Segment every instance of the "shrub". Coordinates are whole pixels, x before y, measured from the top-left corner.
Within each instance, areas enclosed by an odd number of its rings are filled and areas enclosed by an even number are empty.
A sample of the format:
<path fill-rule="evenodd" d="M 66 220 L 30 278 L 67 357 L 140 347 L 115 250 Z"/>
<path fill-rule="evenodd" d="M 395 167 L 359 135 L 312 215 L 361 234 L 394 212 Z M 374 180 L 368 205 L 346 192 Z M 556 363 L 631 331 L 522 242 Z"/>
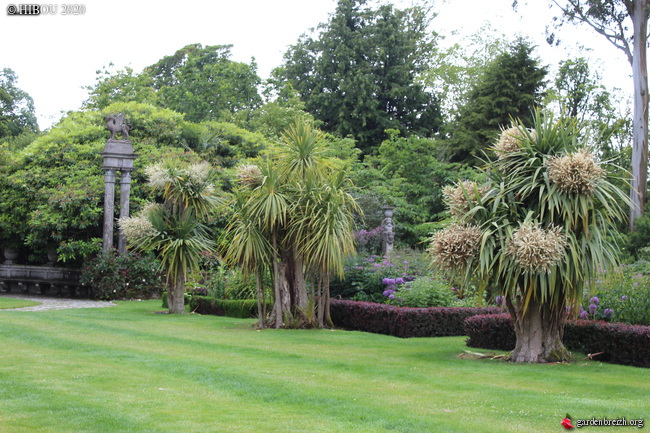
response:
<path fill-rule="evenodd" d="M 650 367 L 650 327 L 598 321 L 577 320 L 566 322 L 564 330 L 564 344 L 570 350 L 591 354 L 594 359 L 620 364 L 646 367 Z M 516 340 L 511 320 L 509 314 L 500 314 L 496 315 L 483 315 L 468 317 L 465 321 L 465 332 L 469 337 L 466 344 L 470 347 L 497 350 L 512 350 L 515 346 Z"/>
<path fill-rule="evenodd" d="M 395 291 L 389 289 L 384 292 L 385 296 L 393 296 L 393 302 L 397 305 L 408 307 L 422 308 L 433 307 L 449 307 L 453 305 L 456 298 L 450 287 L 449 282 L 439 275 L 417 277 L 412 281 L 406 281 L 401 285 L 397 285 Z M 391 292 L 389 295 L 385 294 Z"/>
<path fill-rule="evenodd" d="M 630 365 L 644 367 L 650 367 L 650 326 L 642 326 L 617 323 L 609 323 L 601 321 L 572 321 L 565 324 L 564 341 L 567 348 L 589 354 L 600 354 L 592 355 L 594 359 L 619 364 Z"/>
<path fill-rule="evenodd" d="M 83 267 L 80 281 L 88 288 L 88 296 L 94 299 L 111 300 L 116 299 L 149 298 L 160 296 L 163 288 L 163 280 L 158 263 L 152 256 L 128 252 L 119 255 L 114 252 L 100 254 L 87 262 Z"/>
<path fill-rule="evenodd" d="M 201 314 L 223 316 L 239 318 L 246 318 L 257 317 L 257 300 L 229 300 L 217 299 L 205 296 L 192 296 L 189 302 L 190 311 Z"/>
<path fill-rule="evenodd" d="M 650 264 L 646 262 L 638 262 L 634 264 L 624 266 L 619 270 L 608 274 L 603 271 L 601 277 L 596 286 L 595 297 L 599 300 L 594 314 L 590 313 L 589 307 L 594 296 L 586 296 L 583 305 L 583 310 L 588 314 L 583 314 L 583 318 L 612 321 L 638 325 L 650 325 L 650 275 Z M 611 310 L 611 314 L 605 314 L 606 310 Z"/>
<path fill-rule="evenodd" d="M 516 337 L 510 316 L 507 312 L 502 314 L 480 315 L 469 317 L 464 321 L 464 334 L 470 337 L 466 342 L 467 346 L 472 347 L 486 349 L 510 351 L 514 349 L 516 342 Z"/>
<path fill-rule="evenodd" d="M 452 336 L 464 335 L 463 321 L 468 317 L 479 314 L 495 314 L 502 311 L 496 307 L 467 308 L 463 307 L 449 308 L 438 307 L 434 308 L 408 308 L 382 304 L 332 299 L 330 305 L 332 321 L 336 326 L 348 329 L 390 335 L 402 338 L 419 337 Z"/>
<path fill-rule="evenodd" d="M 336 297 L 358 301 L 382 303 L 387 301 L 386 297 L 381 294 L 386 290 L 383 280 L 387 278 L 401 278 L 410 281 L 417 277 L 428 273 L 426 257 L 423 253 L 409 250 L 396 251 L 389 257 L 373 255 L 363 258 L 359 256 L 349 257 L 345 264 L 345 279 L 333 279 L 330 285 L 330 293 L 332 298 Z"/>
<path fill-rule="evenodd" d="M 255 276 L 246 276 L 241 272 L 239 268 L 228 268 L 217 254 L 212 252 L 202 252 L 201 259 L 200 271 L 194 273 L 189 276 L 186 286 L 186 291 L 190 293 L 194 293 L 220 299 L 241 300 L 245 300 L 256 299 Z"/>

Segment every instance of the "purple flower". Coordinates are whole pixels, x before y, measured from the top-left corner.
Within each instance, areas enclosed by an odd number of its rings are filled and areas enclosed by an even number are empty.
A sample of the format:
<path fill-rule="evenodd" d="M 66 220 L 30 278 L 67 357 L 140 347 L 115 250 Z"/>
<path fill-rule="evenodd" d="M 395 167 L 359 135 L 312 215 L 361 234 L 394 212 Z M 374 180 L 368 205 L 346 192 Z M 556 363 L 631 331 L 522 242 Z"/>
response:
<path fill-rule="evenodd" d="M 388 280 L 388 285 L 395 285 L 396 281 L 395 279 L 390 278 L 386 280 Z"/>
<path fill-rule="evenodd" d="M 639 285 L 638 281 L 637 283 L 636 281 L 633 285 L 634 287 L 638 287 Z"/>
<path fill-rule="evenodd" d="M 590 304 L 588 308 L 589 312 L 590 315 L 594 315 L 596 312 L 598 308 L 599 307 L 595 304 L 594 303 Z"/>
<path fill-rule="evenodd" d="M 388 278 L 384 278 L 382 281 L 383 286 L 384 285 L 388 285 L 390 283 L 388 282 L 389 280 Z"/>
<path fill-rule="evenodd" d="M 609 318 L 613 315 L 614 311 L 613 310 L 608 308 L 604 310 L 603 314 L 605 318 Z"/>
<path fill-rule="evenodd" d="M 582 311 L 579 315 L 579 318 L 582 319 L 586 320 L 589 317 L 587 312 L 586 311 Z"/>
<path fill-rule="evenodd" d="M 500 295 L 496 297 L 495 301 L 498 306 L 502 306 L 505 305 L 505 298 L 502 296 Z"/>
<path fill-rule="evenodd" d="M 393 294 L 390 294 L 389 297 L 390 300 L 393 300 L 395 298 Z"/>
<path fill-rule="evenodd" d="M 626 301 L 628 298 L 628 296 L 624 295 L 621 297 L 621 301 Z"/>
<path fill-rule="evenodd" d="M 400 277 L 398 277 L 395 281 L 396 284 L 404 284 L 404 279 Z"/>
<path fill-rule="evenodd" d="M 379 263 L 374 263 L 374 267 L 377 268 L 381 267 L 383 266 Z"/>
<path fill-rule="evenodd" d="M 385 296 L 388 297 L 392 296 L 392 295 L 395 291 L 391 289 L 389 289 L 387 290 L 382 293 L 384 297 Z"/>
<path fill-rule="evenodd" d="M 600 302 L 599 298 L 594 296 L 590 300 L 590 304 L 593 304 L 598 305 Z"/>

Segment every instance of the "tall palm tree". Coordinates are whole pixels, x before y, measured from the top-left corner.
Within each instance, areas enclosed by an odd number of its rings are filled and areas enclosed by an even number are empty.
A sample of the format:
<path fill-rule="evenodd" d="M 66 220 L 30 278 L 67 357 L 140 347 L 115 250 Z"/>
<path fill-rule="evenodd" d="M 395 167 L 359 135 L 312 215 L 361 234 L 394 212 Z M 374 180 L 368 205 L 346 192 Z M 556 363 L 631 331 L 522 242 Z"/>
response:
<path fill-rule="evenodd" d="M 332 176 L 328 174 L 329 161 L 322 156 L 327 144 L 324 134 L 308 124 L 298 123 L 285 132 L 275 155 L 257 163 L 255 175 L 251 175 L 250 167 L 240 170 L 240 181 L 248 187 L 243 189 L 247 197 L 240 210 L 239 222 L 230 226 L 228 232 L 229 245 L 227 255 L 240 263 L 244 261 L 242 254 L 249 255 L 246 259 L 251 267 L 265 262 L 271 269 L 275 300 L 271 323 L 277 328 L 284 324 L 301 326 L 309 324 L 307 283 L 305 275 L 316 274 L 312 296 L 319 292 L 319 324 L 323 326 L 328 323 L 329 273 L 342 267 L 342 254 L 352 251 L 352 219 L 348 214 L 358 208 L 349 194 L 345 196 L 346 174 L 344 170 Z M 267 242 L 254 238 L 262 234 Z M 245 231 L 245 235 L 236 238 L 237 234 Z M 269 257 L 267 262 L 260 257 Z"/>
<path fill-rule="evenodd" d="M 146 169 L 150 187 L 162 195 L 162 204 L 147 206 L 135 217 L 121 220 L 120 224 L 126 236 L 127 243 L 131 248 L 142 251 L 155 251 L 167 276 L 169 313 L 174 314 L 183 314 L 185 310 L 184 305 L 184 289 L 188 273 L 197 269 L 200 262 L 200 253 L 214 249 L 215 245 L 203 223 L 222 201 L 215 194 L 212 169 L 208 163 L 186 164 L 176 159 L 170 159 Z"/>

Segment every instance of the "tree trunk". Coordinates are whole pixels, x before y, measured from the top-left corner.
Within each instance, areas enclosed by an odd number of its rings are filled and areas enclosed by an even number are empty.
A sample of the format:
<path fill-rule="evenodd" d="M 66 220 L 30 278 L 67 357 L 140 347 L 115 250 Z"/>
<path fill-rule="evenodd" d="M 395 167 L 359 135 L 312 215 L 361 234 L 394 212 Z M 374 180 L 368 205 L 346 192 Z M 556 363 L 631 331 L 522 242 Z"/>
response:
<path fill-rule="evenodd" d="M 272 236 L 273 256 L 272 258 L 273 262 L 273 275 L 274 297 L 275 297 L 274 304 L 274 319 L 273 321 L 276 329 L 279 329 L 282 325 L 282 302 L 281 289 L 280 272 L 277 253 L 277 239 L 275 233 Z"/>
<path fill-rule="evenodd" d="M 555 362 L 569 360 L 571 356 L 562 342 L 565 311 L 564 305 L 553 308 L 547 304 L 539 304 L 536 300 L 531 299 L 526 314 L 522 314 L 519 310 L 515 314 L 512 305 L 508 300 L 511 317 L 514 313 L 513 321 L 516 337 L 516 346 L 509 359 L 514 362 L 525 362 L 538 363 Z"/>
<path fill-rule="evenodd" d="M 169 314 L 184 314 L 185 312 L 184 296 L 185 278 L 179 275 L 176 280 L 172 284 L 171 288 L 171 292 L 168 292 L 168 300 Z"/>
<path fill-rule="evenodd" d="M 265 317 L 263 293 L 259 269 L 256 273 L 256 284 L 257 298 L 258 320 L 258 328 L 264 328 L 264 319 Z"/>
<path fill-rule="evenodd" d="M 629 226 L 630 230 L 634 230 L 634 220 L 642 216 L 646 200 L 648 152 L 647 147 L 648 107 L 648 78 L 646 54 L 647 32 L 648 19 L 647 14 L 648 0 L 635 0 L 628 10 L 633 23 L 633 46 L 632 67 L 634 86 L 633 138 L 632 161 L 632 174 L 630 196 L 631 201 Z"/>

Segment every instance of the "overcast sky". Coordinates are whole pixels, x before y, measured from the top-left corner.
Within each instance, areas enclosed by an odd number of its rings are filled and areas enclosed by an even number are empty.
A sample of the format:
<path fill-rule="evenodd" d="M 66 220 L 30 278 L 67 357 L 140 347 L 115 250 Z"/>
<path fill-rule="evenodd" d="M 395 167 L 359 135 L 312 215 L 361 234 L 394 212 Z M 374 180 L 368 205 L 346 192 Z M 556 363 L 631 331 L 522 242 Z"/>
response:
<path fill-rule="evenodd" d="M 128 65 L 137 72 L 188 44 L 218 45 L 233 44 L 232 60 L 249 63 L 254 56 L 260 77 L 267 78 L 271 70 L 280 64 L 287 46 L 296 42 L 301 34 L 327 20 L 336 7 L 336 0 L 229 0 L 206 1 L 188 0 L 173 2 L 118 0 L 84 0 L 78 3 L 86 12 L 78 15 L 63 15 L 63 3 L 44 3 L 57 5 L 57 13 L 37 16 L 10 16 L 7 12 L 8 7 L 21 4 L 10 0 L 0 4 L 0 68 L 10 67 L 18 76 L 18 86 L 29 93 L 34 100 L 40 128 L 46 128 L 61 117 L 62 112 L 78 109 L 88 93 L 81 87 L 94 84 L 97 71 L 112 62 L 119 70 Z M 513 0 L 437 0 L 435 9 L 440 13 L 434 21 L 434 28 L 447 38 L 445 44 L 459 40 L 465 35 L 474 34 L 487 22 L 506 35 L 522 34 L 531 38 L 539 45 L 538 55 L 544 63 L 552 64 L 563 58 L 580 43 L 594 49 L 593 57 L 610 85 L 622 87 L 629 93 L 629 66 L 622 54 L 588 28 L 564 32 L 565 45 L 560 49 L 548 47 L 543 41 L 544 28 L 553 14 L 545 5 L 547 0 L 534 0 L 535 6 L 524 6 L 515 14 L 510 7 Z M 409 0 L 398 0 L 395 4 L 406 5 Z"/>

